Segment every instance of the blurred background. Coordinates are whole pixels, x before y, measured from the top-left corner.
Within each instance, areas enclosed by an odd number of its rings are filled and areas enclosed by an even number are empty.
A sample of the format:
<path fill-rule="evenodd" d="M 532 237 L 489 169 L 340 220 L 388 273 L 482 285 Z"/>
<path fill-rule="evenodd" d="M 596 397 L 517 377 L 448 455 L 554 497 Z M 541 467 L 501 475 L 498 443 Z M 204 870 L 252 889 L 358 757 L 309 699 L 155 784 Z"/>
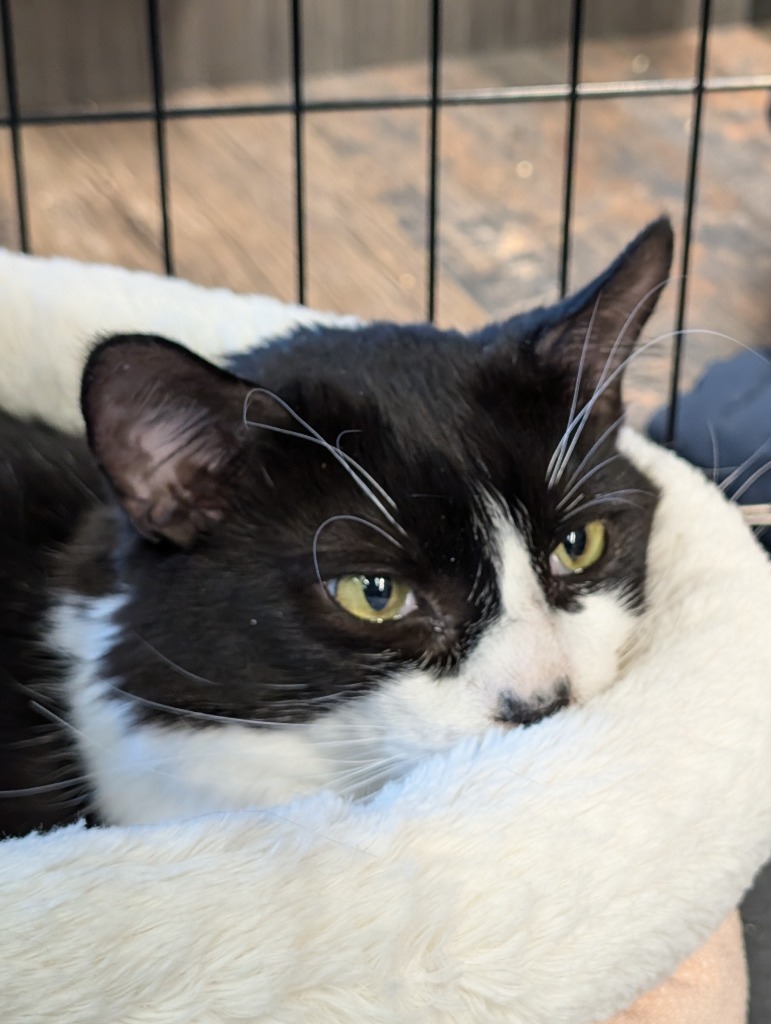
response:
<path fill-rule="evenodd" d="M 254 291 L 368 318 L 423 319 L 433 315 L 441 325 L 469 328 L 556 296 L 599 271 L 646 222 L 664 210 L 672 216 L 682 244 L 673 273 L 688 269 L 687 283 L 672 281 L 648 336 L 666 335 L 634 368 L 627 385 L 635 422 L 641 423 L 668 395 L 674 327 L 711 330 L 686 336 L 681 379 L 688 387 L 708 361 L 744 346 L 768 345 L 771 320 L 771 133 L 767 116 L 771 78 L 771 0 L 584 0 L 149 0 L 3 0 L 4 94 L 0 96 L 0 245 L 179 274 L 202 284 Z M 683 224 L 691 227 L 692 244 L 683 265 Z"/>

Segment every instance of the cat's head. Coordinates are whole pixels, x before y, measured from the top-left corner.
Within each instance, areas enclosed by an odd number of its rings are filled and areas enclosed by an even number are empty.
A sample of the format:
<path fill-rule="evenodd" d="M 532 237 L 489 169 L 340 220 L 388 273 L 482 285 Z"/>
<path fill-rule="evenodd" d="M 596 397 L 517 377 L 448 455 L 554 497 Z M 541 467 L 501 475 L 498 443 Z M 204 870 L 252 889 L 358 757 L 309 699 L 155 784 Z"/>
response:
<path fill-rule="evenodd" d="M 648 227 L 598 279 L 568 299 L 465 336 L 431 327 L 376 324 L 356 329 L 311 328 L 240 357 L 225 372 L 162 338 L 131 336 L 111 338 L 95 349 L 84 372 L 83 405 L 91 448 L 112 486 L 118 511 L 109 533 L 116 590 L 125 595 L 103 669 L 143 728 L 210 734 L 218 725 L 191 727 L 209 715 L 268 724 L 265 730 L 244 728 L 243 747 L 288 741 L 296 771 L 320 774 L 319 783 L 360 792 L 419 755 L 494 725 L 528 725 L 572 700 L 583 701 L 615 681 L 645 599 L 646 551 L 657 491 L 617 448 L 623 369 L 668 275 L 672 244 L 670 225 L 664 219 Z M 284 772 L 279 752 L 271 772 Z M 253 771 L 244 752 L 240 771 Z"/>

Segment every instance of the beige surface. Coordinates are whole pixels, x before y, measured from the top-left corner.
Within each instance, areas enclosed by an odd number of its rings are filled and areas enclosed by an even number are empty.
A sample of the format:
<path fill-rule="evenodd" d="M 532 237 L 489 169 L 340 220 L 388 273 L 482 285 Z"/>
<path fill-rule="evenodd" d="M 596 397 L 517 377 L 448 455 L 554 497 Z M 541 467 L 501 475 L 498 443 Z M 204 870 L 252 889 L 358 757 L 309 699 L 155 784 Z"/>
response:
<path fill-rule="evenodd" d="M 638 1000 L 630 1010 L 614 1018 L 609 1024 L 743 1024 L 746 1018 L 747 1004 L 747 976 L 743 945 L 741 925 L 738 914 L 732 914 L 704 947 L 682 964 L 678 970 L 665 984 Z"/>

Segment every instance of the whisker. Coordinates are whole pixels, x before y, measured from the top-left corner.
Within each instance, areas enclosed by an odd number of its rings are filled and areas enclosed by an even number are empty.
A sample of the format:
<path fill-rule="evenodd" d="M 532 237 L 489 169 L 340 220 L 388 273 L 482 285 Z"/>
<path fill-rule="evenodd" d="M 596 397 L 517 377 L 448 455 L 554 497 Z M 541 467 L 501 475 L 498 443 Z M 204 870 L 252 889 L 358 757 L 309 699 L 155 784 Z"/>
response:
<path fill-rule="evenodd" d="M 623 413 L 607 427 L 580 461 L 574 471 L 568 479 L 566 486 L 570 488 L 576 478 L 583 468 L 591 459 L 595 453 L 602 445 L 611 433 L 619 427 L 624 422 L 625 414 Z"/>
<path fill-rule="evenodd" d="M 640 503 L 635 501 L 627 496 L 635 494 L 646 495 L 650 492 L 641 489 L 629 488 L 607 493 L 588 501 L 571 511 L 571 515 L 578 515 L 593 507 L 606 505 L 612 503 L 626 504 L 636 508 L 640 507 Z"/>
<path fill-rule="evenodd" d="M 295 730 L 306 723 L 268 720 L 208 712 L 169 704 L 136 694 L 129 690 L 113 687 L 116 693 L 132 702 L 182 718 L 211 722 L 222 725 L 237 725 L 267 731 Z M 271 702 L 273 707 L 297 709 L 320 699 L 318 698 L 309 698 L 296 701 Z"/>
<path fill-rule="evenodd" d="M 752 464 L 771 443 L 771 438 L 761 444 L 751 455 L 738 466 L 721 482 L 720 487 L 721 491 L 725 492 Z"/>
<path fill-rule="evenodd" d="M 707 428 L 710 436 L 712 455 L 712 470 L 711 475 L 713 483 L 717 483 L 718 465 L 718 442 L 714 425 L 712 421 L 707 421 Z"/>
<path fill-rule="evenodd" d="M 31 706 L 57 723 L 73 735 L 81 739 L 85 748 L 89 745 L 98 747 L 104 751 L 109 751 L 109 745 L 96 739 L 92 736 L 87 737 L 85 733 L 63 718 L 36 702 L 32 702 Z M 134 766 L 159 777 L 177 780 L 185 777 L 183 773 L 178 771 L 163 770 L 157 766 L 157 757 L 134 761 Z M 95 803 L 92 810 L 99 810 Z M 168 759 L 172 759 L 170 754 Z"/>
<path fill-rule="evenodd" d="M 760 478 L 771 468 L 771 460 L 769 460 L 751 475 L 734 493 L 731 497 L 731 501 L 738 503 L 743 494 Z"/>
<path fill-rule="evenodd" d="M 248 404 L 251 397 L 256 394 L 263 394 L 269 397 L 282 407 L 287 413 L 307 431 L 311 438 L 315 439 L 349 474 L 356 484 L 394 527 L 402 533 L 407 534 L 378 498 L 362 476 L 366 476 L 395 509 L 395 503 L 386 493 L 352 458 L 330 443 L 279 396 L 265 388 L 256 387 L 250 390 L 244 400 L 243 417 L 244 425 L 271 429 L 269 425 L 248 420 Z M 286 432 L 280 428 L 276 428 L 281 432 Z"/>
<path fill-rule="evenodd" d="M 558 480 L 569 460 L 590 415 L 596 403 L 604 392 L 627 367 L 630 363 L 641 356 L 654 345 L 678 336 L 682 337 L 693 334 L 707 335 L 727 340 L 755 354 L 766 363 L 767 358 L 745 343 L 724 333 L 703 328 L 687 328 L 681 330 L 666 332 L 646 342 L 637 348 L 625 359 L 618 366 L 602 384 L 598 386 L 593 395 L 578 414 L 572 427 L 578 430 L 562 463 L 556 478 Z"/>
<path fill-rule="evenodd" d="M 380 786 L 394 778 L 398 774 L 402 774 L 419 762 L 419 757 L 406 757 L 398 760 L 400 770 L 397 774 L 393 769 L 392 765 L 372 772 L 370 776 L 344 786 L 335 787 L 335 791 L 348 798 L 365 787 L 370 790 Z"/>
<path fill-rule="evenodd" d="M 303 721 L 298 722 L 269 720 L 254 717 L 234 716 L 173 705 L 142 696 L 112 684 L 112 690 L 120 698 L 161 711 L 173 716 L 211 722 L 220 725 L 237 725 L 264 731 L 290 731 L 304 728 L 311 723 Z M 347 695 L 344 690 L 334 694 L 311 697 L 304 697 L 289 701 L 271 701 L 271 707 L 280 710 L 297 710 L 311 706 L 323 708 L 322 714 L 345 702 Z M 346 745 L 371 743 L 371 737 L 350 737 L 345 740 Z M 332 747 L 340 745 L 340 739 L 314 739 L 314 744 L 320 744 Z"/>
<path fill-rule="evenodd" d="M 386 531 L 376 524 L 358 516 L 347 514 L 328 517 L 324 522 L 322 522 L 315 532 L 312 544 L 312 556 L 317 579 L 319 583 L 323 586 L 323 578 L 320 569 L 318 559 L 318 541 L 321 533 L 327 526 L 336 521 L 350 521 L 357 522 L 372 529 L 379 534 L 385 539 L 398 548 L 404 550 L 403 545 L 392 537 Z"/>
<path fill-rule="evenodd" d="M 642 307 L 655 293 L 660 291 L 670 283 L 675 278 L 669 276 L 648 290 L 634 307 L 628 316 L 616 338 L 605 362 L 598 385 L 602 385 L 605 380 L 606 375 L 618 348 L 625 338 L 628 329 L 634 318 Z"/>
<path fill-rule="evenodd" d="M 187 669 L 164 654 L 145 637 L 136 630 L 132 630 L 131 634 L 153 653 L 156 657 L 173 670 L 194 681 L 203 683 L 210 686 L 221 687 L 221 683 L 215 680 L 202 676 Z"/>
<path fill-rule="evenodd" d="M 477 595 L 477 589 L 481 580 L 483 568 L 483 562 L 481 556 L 478 562 L 477 567 L 473 581 L 468 594 L 467 600 L 469 604 L 473 604 L 474 601 Z"/>
<path fill-rule="evenodd" d="M 359 429 L 354 428 L 351 428 L 340 431 L 338 435 L 335 442 L 335 448 L 343 454 L 342 450 L 340 446 L 341 439 L 345 436 L 349 434 L 359 434 L 363 432 Z"/>
<path fill-rule="evenodd" d="M 21 787 L 17 789 L 5 790 L 0 790 L 0 798 L 12 798 L 39 795 L 68 789 L 80 785 L 90 784 L 92 780 L 84 776 L 77 776 L 70 779 L 28 787 Z M 77 796 L 72 799 L 76 800 Z"/>
<path fill-rule="evenodd" d="M 366 756 L 354 757 L 353 752 L 347 764 L 337 756 L 332 757 L 333 762 L 341 768 L 329 778 L 344 783 L 342 795 L 346 795 L 346 790 L 360 789 L 364 780 L 369 788 L 380 780 L 393 776 L 393 766 L 412 763 L 398 755 L 369 760 Z M 298 728 L 291 723 L 262 722 L 254 719 L 237 719 L 173 707 L 121 690 L 120 695 L 134 702 L 187 717 L 241 725 L 274 728 Z M 53 792 L 62 792 L 92 783 L 92 779 L 79 775 L 38 786 L 0 791 L 0 797 L 21 797 Z M 344 742 L 339 739 L 314 739 L 314 747 L 323 754 L 325 748 L 331 751 L 361 746 L 365 751 L 380 739 L 375 735 L 346 738 Z M 34 699 L 29 704 L 42 715 L 66 731 L 85 740 L 85 734 L 71 723 Z M 183 771 L 167 770 L 159 767 L 157 757 L 135 762 L 135 766 L 162 778 L 177 779 L 184 777 Z M 59 800 L 59 806 L 72 805 L 84 810 L 86 793 L 80 792 L 65 800 Z M 106 751 L 109 746 L 90 737 L 90 741 Z M 95 804 L 92 810 L 99 811 Z"/>
<path fill-rule="evenodd" d="M 240 717 L 235 717 L 171 705 L 142 696 L 127 690 L 116 687 L 114 691 L 131 702 L 142 706 L 169 713 L 177 717 L 223 724 L 234 724 L 258 728 L 288 728 L 291 723 L 275 723 Z"/>
<path fill-rule="evenodd" d="M 571 456 L 589 414 L 584 415 L 587 409 L 591 410 L 598 399 L 613 381 L 628 360 L 624 360 L 618 368 L 606 379 L 607 372 L 620 345 L 623 341 L 627 331 L 635 316 L 652 295 L 666 286 L 673 279 L 669 277 L 647 291 L 631 311 L 618 334 L 606 358 L 603 369 L 592 396 L 575 419 L 569 423 L 563 436 L 566 441 L 572 430 L 578 428 L 573 440 L 567 450 L 562 456 L 551 479 L 552 485 L 560 478 Z"/>
<path fill-rule="evenodd" d="M 551 481 L 551 476 L 554 468 L 555 456 L 558 460 L 566 440 L 568 431 L 576 410 L 584 368 L 586 354 L 601 296 L 601 292 L 596 298 L 591 316 L 584 339 L 581 352 L 576 380 L 574 387 L 571 406 L 565 431 L 550 460 L 546 470 L 547 480 Z"/>
<path fill-rule="evenodd" d="M 81 740 L 85 740 L 85 733 L 81 730 L 77 729 L 73 724 L 52 710 L 33 698 L 30 702 L 29 706 L 58 727 L 64 729 L 64 731 Z"/>
<path fill-rule="evenodd" d="M 376 772 L 382 771 L 395 765 L 404 763 L 405 759 L 404 755 L 393 755 L 372 760 L 362 759 L 352 767 L 344 767 L 327 778 L 334 783 L 352 781 L 370 777 Z"/>
<path fill-rule="evenodd" d="M 562 508 L 568 501 L 573 494 L 582 487 L 596 474 L 613 462 L 621 458 L 621 453 L 616 452 L 596 465 L 583 476 L 570 488 L 557 505 L 558 509 Z"/>

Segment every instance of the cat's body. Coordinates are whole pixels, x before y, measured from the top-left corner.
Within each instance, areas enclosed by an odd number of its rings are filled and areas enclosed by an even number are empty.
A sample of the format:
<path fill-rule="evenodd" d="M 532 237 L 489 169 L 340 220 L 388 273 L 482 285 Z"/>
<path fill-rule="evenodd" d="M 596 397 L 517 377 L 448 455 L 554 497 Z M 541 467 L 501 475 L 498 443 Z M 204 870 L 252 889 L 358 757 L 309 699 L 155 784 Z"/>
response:
<path fill-rule="evenodd" d="M 38 496 L 11 509 L 2 542 L 6 578 L 0 608 L 6 714 L 0 768 L 0 831 L 21 832 L 93 810 L 100 821 L 151 821 L 233 807 L 271 804 L 327 786 L 356 797 L 366 794 L 433 751 L 491 727 L 525 726 L 612 685 L 634 640 L 636 617 L 644 603 L 647 541 L 657 500 L 655 488 L 618 450 L 621 369 L 668 273 L 672 233 L 658 221 L 595 283 L 570 300 L 467 336 L 423 326 L 308 330 L 233 360 L 234 377 L 159 339 L 126 336 L 99 347 L 85 370 L 83 400 L 91 450 L 110 484 L 106 486 L 83 441 L 6 418 L 0 425 L 0 455 L 11 472 L 4 491 L 13 496 L 37 486 Z"/>

